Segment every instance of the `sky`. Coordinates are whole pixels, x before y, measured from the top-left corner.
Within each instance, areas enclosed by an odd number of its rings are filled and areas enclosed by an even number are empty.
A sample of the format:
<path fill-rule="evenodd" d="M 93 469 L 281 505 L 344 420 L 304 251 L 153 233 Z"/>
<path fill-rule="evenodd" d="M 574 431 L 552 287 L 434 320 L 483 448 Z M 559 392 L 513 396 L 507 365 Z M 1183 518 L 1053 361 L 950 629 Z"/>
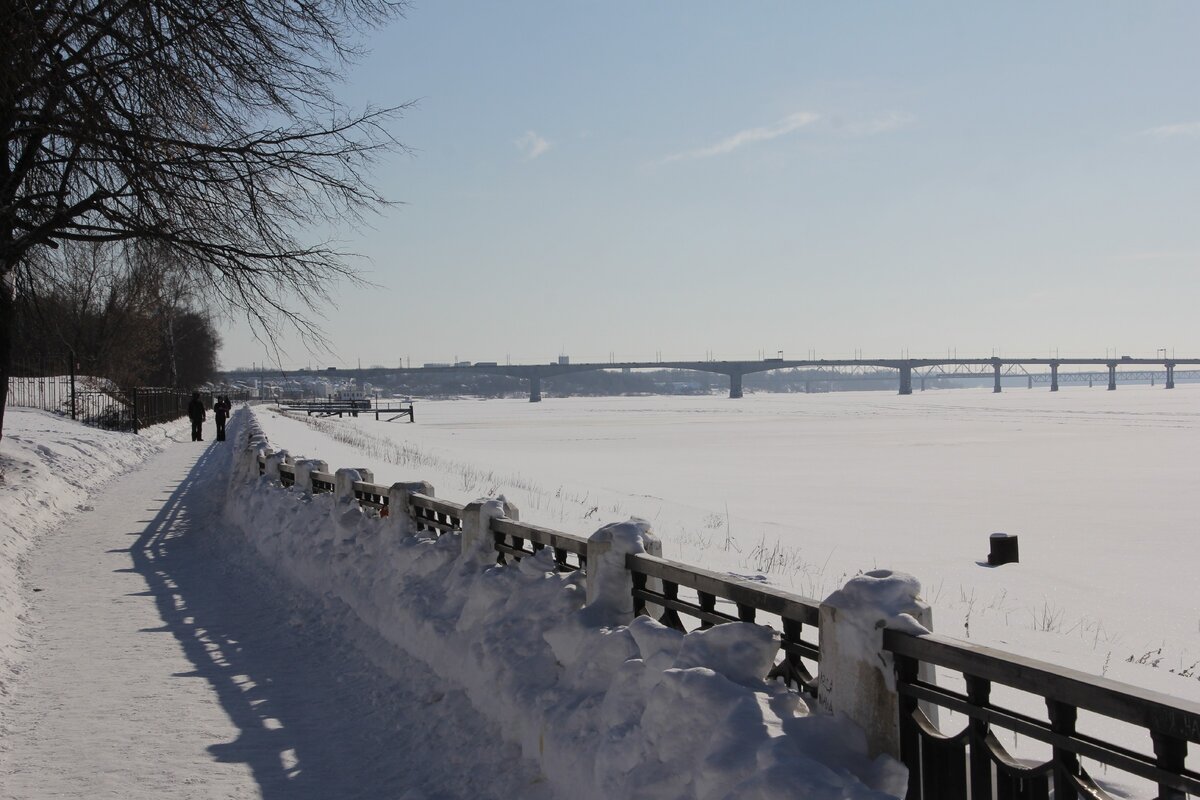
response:
<path fill-rule="evenodd" d="M 351 106 L 415 103 L 390 129 L 410 151 L 387 156 L 374 170 L 376 185 L 396 204 L 360 227 L 336 231 L 341 246 L 361 254 L 368 287 L 333 286 L 325 314 L 326 352 L 309 337 L 286 337 L 279 361 L 236 320 L 224 321 L 221 366 L 391 366 L 449 360 L 543 362 L 564 354 L 578 361 L 785 357 L 1048 355 L 1153 354 L 1165 346 L 1181 357 L 1200 355 L 1195 310 L 1200 288 L 1200 3 L 1045 3 L 553 2 L 474 3 L 426 0 L 365 40 L 369 52 L 349 74 L 341 96 Z"/>

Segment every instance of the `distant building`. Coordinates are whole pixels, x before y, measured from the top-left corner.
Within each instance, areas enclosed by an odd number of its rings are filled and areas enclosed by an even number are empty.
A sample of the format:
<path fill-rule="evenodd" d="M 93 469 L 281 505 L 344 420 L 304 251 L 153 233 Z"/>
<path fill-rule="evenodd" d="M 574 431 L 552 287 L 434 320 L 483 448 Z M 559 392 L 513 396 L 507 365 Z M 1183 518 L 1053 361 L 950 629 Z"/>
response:
<path fill-rule="evenodd" d="M 569 356 L 565 355 L 560 355 L 557 360 L 557 364 L 561 365 L 565 365 L 569 364 Z"/>

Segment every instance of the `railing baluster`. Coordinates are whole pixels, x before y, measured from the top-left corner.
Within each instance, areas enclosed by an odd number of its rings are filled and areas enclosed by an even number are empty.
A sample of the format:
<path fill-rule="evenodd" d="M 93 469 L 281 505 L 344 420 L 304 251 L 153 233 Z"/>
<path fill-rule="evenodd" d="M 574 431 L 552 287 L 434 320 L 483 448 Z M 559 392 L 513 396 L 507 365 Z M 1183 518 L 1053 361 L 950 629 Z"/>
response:
<path fill-rule="evenodd" d="M 504 534 L 497 531 L 493 531 L 493 545 L 497 552 L 496 564 L 501 565 L 506 565 L 507 563 L 506 553 L 500 549 L 505 543 L 506 538 Z"/>
<path fill-rule="evenodd" d="M 898 704 L 901 762 L 909 769 L 908 791 L 905 800 L 922 800 L 921 738 L 919 727 L 913 715 L 918 711 L 918 701 L 910 695 L 900 694 Z M 894 660 L 897 685 L 912 684 L 918 680 L 919 663 L 916 659 L 896 653 Z"/>
<path fill-rule="evenodd" d="M 1160 734 L 1152 734 L 1152 739 L 1156 766 L 1175 774 L 1181 774 L 1185 767 L 1187 743 L 1184 739 Z M 1176 789 L 1159 784 L 1158 791 L 1158 800 L 1185 800 L 1185 793 Z"/>
<path fill-rule="evenodd" d="M 669 607 L 664 609 L 663 615 L 659 618 L 659 622 L 669 627 L 682 632 L 687 632 L 677 611 Z M 678 600 L 678 584 L 667 580 L 663 580 L 663 595 L 666 599 L 673 600 Z"/>
<path fill-rule="evenodd" d="M 921 735 L 921 764 L 922 774 L 926 777 L 923 800 L 960 800 L 966 796 L 968 785 L 968 777 L 966 767 L 966 737 L 942 738 Z"/>
<path fill-rule="evenodd" d="M 992 800 L 992 764 L 985 741 L 990 727 L 984 719 L 972 718 L 970 722 L 969 751 L 971 800 Z M 980 677 L 965 675 L 968 699 L 974 705 L 980 708 L 987 708 L 990 698 L 991 682 Z"/>
<path fill-rule="evenodd" d="M 1080 766 L 1078 756 L 1070 751 L 1055 747 L 1053 751 L 1054 768 L 1053 773 L 1054 792 L 1056 800 L 1076 800 L 1077 794 L 1075 784 L 1072 778 L 1079 775 Z M 1074 706 L 1048 698 L 1046 702 L 1052 731 L 1065 736 L 1074 736 L 1077 717 L 1077 710 Z"/>
<path fill-rule="evenodd" d="M 782 676 L 786 685 L 793 686 L 799 691 L 803 691 L 805 687 L 805 670 L 800 656 L 787 650 L 785 646 L 791 643 L 797 643 L 801 642 L 802 622 L 784 617 L 782 623 L 781 646 L 785 647 L 783 660 L 772 668 L 768 675 L 769 680 Z"/>
<path fill-rule="evenodd" d="M 639 596 L 638 592 L 645 591 L 647 584 L 647 576 L 643 573 L 635 571 L 631 573 L 634 593 L 633 601 L 634 611 L 634 616 L 641 616 L 647 614 L 645 599 Z"/>
<path fill-rule="evenodd" d="M 696 594 L 698 594 L 699 605 L 702 611 L 709 612 L 715 612 L 716 600 L 715 595 L 701 591 Z M 700 629 L 705 630 L 712 627 L 713 623 L 708 620 L 701 620 Z"/>
<path fill-rule="evenodd" d="M 741 603 L 736 603 L 739 621 L 754 623 L 756 619 L 756 610 L 753 606 Z"/>

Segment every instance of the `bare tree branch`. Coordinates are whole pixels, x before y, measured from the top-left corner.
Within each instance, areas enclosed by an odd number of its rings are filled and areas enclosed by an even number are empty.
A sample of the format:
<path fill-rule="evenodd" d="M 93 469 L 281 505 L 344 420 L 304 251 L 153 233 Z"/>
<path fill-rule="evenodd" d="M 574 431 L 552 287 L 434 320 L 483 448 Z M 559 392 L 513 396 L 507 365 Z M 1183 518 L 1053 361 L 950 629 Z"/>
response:
<path fill-rule="evenodd" d="M 403 3 L 390 0 L 7 0 L 0 7 L 0 224 L 0 327 L 11 324 L 12 293 L 17 282 L 30 287 L 46 275 L 40 253 L 64 243 L 140 241 L 231 309 L 239 309 L 272 341 L 280 319 L 307 311 L 296 323 L 311 335 L 316 329 L 308 318 L 327 297 L 326 287 L 338 279 L 359 279 L 346 255 L 325 243 L 307 243 L 298 236 L 321 226 L 358 222 L 387 202 L 368 180 L 377 158 L 387 151 L 403 150 L 387 127 L 408 105 L 350 110 L 338 102 L 338 78 L 359 53 L 361 33 L 403 13 Z M 0 331 L 0 391 L 6 392 L 11 330 Z"/>

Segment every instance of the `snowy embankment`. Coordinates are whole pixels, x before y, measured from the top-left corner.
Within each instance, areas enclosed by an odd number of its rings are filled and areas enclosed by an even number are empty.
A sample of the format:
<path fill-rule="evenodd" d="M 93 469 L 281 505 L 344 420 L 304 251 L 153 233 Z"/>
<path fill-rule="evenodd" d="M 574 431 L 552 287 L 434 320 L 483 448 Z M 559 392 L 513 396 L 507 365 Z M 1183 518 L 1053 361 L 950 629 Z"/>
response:
<path fill-rule="evenodd" d="M 0 579 L 0 695 L 4 694 L 18 657 L 17 652 L 21 640 L 20 621 L 27 607 L 21 588 L 20 575 L 24 559 L 39 537 L 55 528 L 67 514 L 87 509 L 86 500 L 109 480 L 135 466 L 183 431 L 182 423 L 172 423 L 148 429 L 140 436 L 96 430 L 49 412 L 8 407 L 4 420 L 4 435 L 0 443 Z"/>
<path fill-rule="evenodd" d="M 253 449 L 233 472 L 226 512 L 271 564 L 316 595 L 337 597 L 382 635 L 464 690 L 474 705 L 537 762 L 559 795 L 581 798 L 879 798 L 904 794 L 906 772 L 887 756 L 869 760 L 862 732 L 843 720 L 809 712 L 803 701 L 780 684 L 762 681 L 779 645 L 768 630 L 737 622 L 683 635 L 644 617 L 627 626 L 616 623 L 609 598 L 602 594 L 587 603 L 581 574 L 558 574 L 546 552 L 511 566 L 496 567 L 490 544 L 473 552 L 456 533 L 438 538 L 415 534 L 406 517 L 381 517 L 333 494 L 312 495 L 295 488 L 281 489 L 271 473 L 259 478 Z M 644 525 L 630 523 L 609 528 L 615 544 L 637 552 L 647 533 Z M 240 411 L 231 425 L 231 440 L 242 443 L 253 412 Z M 504 513 L 504 502 L 494 499 L 482 503 L 482 515 Z"/>

